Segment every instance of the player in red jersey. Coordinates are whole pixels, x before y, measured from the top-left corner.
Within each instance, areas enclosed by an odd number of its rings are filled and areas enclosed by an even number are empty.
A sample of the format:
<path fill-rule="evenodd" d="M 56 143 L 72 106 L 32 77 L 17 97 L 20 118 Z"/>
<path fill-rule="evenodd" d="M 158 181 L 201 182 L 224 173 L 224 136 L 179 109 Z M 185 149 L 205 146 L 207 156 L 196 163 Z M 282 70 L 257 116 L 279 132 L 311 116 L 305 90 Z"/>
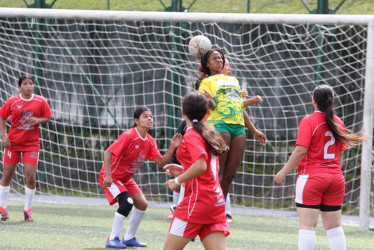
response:
<path fill-rule="evenodd" d="M 24 217 L 26 222 L 32 222 L 31 209 L 32 203 L 36 189 L 36 172 L 38 161 L 40 148 L 39 127 L 39 123 L 47 123 L 50 119 L 51 115 L 51 110 L 45 98 L 39 95 L 34 94 L 34 83 L 31 77 L 21 76 L 18 81 L 18 84 L 21 94 L 10 97 L 0 109 L 0 128 L 2 143 L 4 150 L 4 157 L 3 161 L 4 167 L 3 174 L 0 185 L 0 210 L 1 220 L 7 220 L 9 217 L 6 208 L 6 203 L 10 188 L 10 184 L 13 178 L 16 166 L 20 160 L 21 154 L 24 167 L 24 171 L 26 183 L 25 190 L 25 198 Z M 8 135 L 6 129 L 6 119 L 10 116 L 11 127 Z"/>
<path fill-rule="evenodd" d="M 174 192 L 183 182 L 185 186 L 184 198 L 176 207 L 174 215 L 164 247 L 164 249 L 183 249 L 192 238 L 198 235 L 203 244 L 205 249 L 225 249 L 225 236 L 229 236 L 229 227 L 225 215 L 225 201 L 221 187 L 219 183 L 218 170 L 218 156 L 226 152 L 228 148 L 220 135 L 204 122 L 202 121 L 207 111 L 208 104 L 206 98 L 199 91 L 194 91 L 184 97 L 182 107 L 183 115 L 187 124 L 187 128 L 182 142 L 178 148 L 177 153 L 177 159 L 183 165 L 170 164 L 164 167 L 168 171 L 171 176 L 180 175 L 176 178 L 168 181 L 164 185 Z"/>
<path fill-rule="evenodd" d="M 99 175 L 99 181 L 104 190 L 110 205 L 119 202 L 119 207 L 115 215 L 111 234 L 106 243 L 106 247 L 113 248 L 124 248 L 127 246 L 142 247 L 146 247 L 147 245 L 136 240 L 135 235 L 144 216 L 148 205 L 147 200 L 132 177 L 139 169 L 146 159 L 151 161 L 155 161 L 158 166 L 163 167 L 170 159 L 175 148 L 177 148 L 182 140 L 182 135 L 176 134 L 171 140 L 171 144 L 167 153 L 162 157 L 153 138 L 147 132 L 153 127 L 153 117 L 151 111 L 146 107 L 138 107 L 134 113 L 134 128 L 125 131 L 119 137 L 104 153 L 104 163 Z M 124 227 L 125 220 L 131 210 L 133 205 L 136 206 L 131 216 L 127 230 L 122 242 L 118 239 Z"/>
<path fill-rule="evenodd" d="M 295 148 L 287 163 L 276 175 L 274 179 L 276 183 L 282 184 L 287 174 L 291 172 L 298 165 L 298 177 L 296 183 L 295 196 L 295 200 L 300 221 L 300 225 L 298 245 L 299 249 L 314 249 L 316 242 L 316 238 L 315 229 L 318 223 L 319 213 L 321 216 L 323 225 L 327 232 L 331 250 L 341 250 L 346 249 L 346 242 L 344 232 L 341 226 L 341 208 L 344 196 L 345 188 L 345 183 L 343 174 L 341 168 L 343 160 L 343 152 L 347 145 L 351 147 L 366 139 L 364 137 L 350 132 L 346 133 L 345 126 L 341 119 L 336 116 L 334 110 L 334 93 L 331 87 L 324 85 L 319 85 L 314 90 L 312 98 L 312 104 L 314 108 L 314 113 L 303 118 L 299 125 L 298 135 Z"/>

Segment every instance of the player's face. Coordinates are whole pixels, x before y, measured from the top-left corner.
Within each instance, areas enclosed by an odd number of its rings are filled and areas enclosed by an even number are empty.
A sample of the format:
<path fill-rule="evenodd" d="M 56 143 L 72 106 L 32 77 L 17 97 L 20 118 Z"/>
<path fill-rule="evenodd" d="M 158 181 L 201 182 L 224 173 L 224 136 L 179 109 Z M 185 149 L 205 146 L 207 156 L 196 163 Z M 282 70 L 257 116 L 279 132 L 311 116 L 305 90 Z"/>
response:
<path fill-rule="evenodd" d="M 222 70 L 223 66 L 223 60 L 221 54 L 217 51 L 215 51 L 210 54 L 208 59 L 207 66 L 210 70 L 212 72 L 220 72 Z"/>
<path fill-rule="evenodd" d="M 146 111 L 142 113 L 138 119 L 135 119 L 135 123 L 137 124 L 137 127 L 141 127 L 145 128 L 150 129 L 153 127 L 153 117 L 151 112 L 150 111 Z"/>
<path fill-rule="evenodd" d="M 225 64 L 223 69 L 222 70 L 222 74 L 229 76 L 231 75 L 231 67 L 230 67 L 228 59 L 225 59 Z"/>
<path fill-rule="evenodd" d="M 25 79 L 21 84 L 19 87 L 19 89 L 21 92 L 23 97 L 29 98 L 34 92 L 34 84 L 32 80 L 30 79 Z"/>

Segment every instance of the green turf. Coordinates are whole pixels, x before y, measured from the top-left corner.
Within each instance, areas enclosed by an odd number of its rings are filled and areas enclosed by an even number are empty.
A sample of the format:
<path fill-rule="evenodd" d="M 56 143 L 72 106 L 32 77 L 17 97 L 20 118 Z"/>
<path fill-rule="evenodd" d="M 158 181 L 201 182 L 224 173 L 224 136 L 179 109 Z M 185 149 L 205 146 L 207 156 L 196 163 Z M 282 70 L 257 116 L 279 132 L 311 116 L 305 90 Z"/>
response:
<path fill-rule="evenodd" d="M 32 224 L 23 222 L 23 202 L 17 201 L 8 201 L 8 211 L 11 218 L 7 221 L 0 221 L 0 249 L 104 249 L 106 239 L 110 233 L 116 206 L 90 206 L 62 205 L 39 203 L 34 204 L 32 214 L 35 220 Z M 298 219 L 288 219 L 239 215 L 234 214 L 234 223 L 230 224 L 231 234 L 227 239 L 227 249 L 297 249 Z M 138 240 L 148 243 L 148 249 L 162 249 L 170 223 L 166 218 L 169 212 L 168 208 L 149 208 L 137 235 Z M 347 238 L 347 249 L 374 249 L 374 232 L 359 232 L 357 227 L 344 227 Z M 319 224 L 317 232 L 317 249 L 329 249 L 328 242 L 325 232 Z M 203 249 L 202 244 L 199 240 L 188 244 L 185 249 Z"/>

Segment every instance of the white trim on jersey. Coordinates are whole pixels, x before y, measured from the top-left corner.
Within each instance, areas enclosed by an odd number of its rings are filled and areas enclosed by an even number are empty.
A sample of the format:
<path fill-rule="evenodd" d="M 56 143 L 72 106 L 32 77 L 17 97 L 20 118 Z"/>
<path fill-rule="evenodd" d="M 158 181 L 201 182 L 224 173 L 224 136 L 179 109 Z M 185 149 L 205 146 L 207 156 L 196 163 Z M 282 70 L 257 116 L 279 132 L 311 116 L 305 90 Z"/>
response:
<path fill-rule="evenodd" d="M 296 183 L 296 187 L 295 202 L 301 204 L 303 204 L 303 191 L 306 183 L 308 179 L 309 175 L 299 175 Z"/>
<path fill-rule="evenodd" d="M 33 93 L 31 97 L 32 98 L 26 99 L 21 96 L 23 95 L 21 94 L 19 95 L 20 97 L 23 101 L 31 101 L 33 99 L 34 95 Z"/>
<path fill-rule="evenodd" d="M 135 129 L 139 137 L 140 138 L 144 141 L 148 140 L 147 139 L 147 134 L 145 138 L 142 137 L 139 133 L 136 127 L 135 128 Z M 134 138 L 133 142 L 135 140 Z"/>
<path fill-rule="evenodd" d="M 197 178 L 193 178 L 191 182 L 191 195 L 189 199 L 188 206 L 187 217 L 188 219 L 191 215 L 195 207 L 197 199 L 198 199 L 198 182 Z M 193 191 L 194 187 L 194 183 L 196 183 L 196 189 L 195 198 L 196 199 L 192 200 L 194 192 Z"/>

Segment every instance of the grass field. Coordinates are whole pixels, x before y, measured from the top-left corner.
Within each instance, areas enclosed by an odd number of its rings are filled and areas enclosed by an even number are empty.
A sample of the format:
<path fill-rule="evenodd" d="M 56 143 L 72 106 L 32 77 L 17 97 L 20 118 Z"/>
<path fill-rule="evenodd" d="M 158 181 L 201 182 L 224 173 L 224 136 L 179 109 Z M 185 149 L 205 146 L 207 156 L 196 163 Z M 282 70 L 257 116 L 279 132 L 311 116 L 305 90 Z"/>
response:
<path fill-rule="evenodd" d="M 105 242 L 110 233 L 116 206 L 59 205 L 35 202 L 33 208 L 34 223 L 23 223 L 23 201 L 8 201 L 8 211 L 11 218 L 7 221 L 0 221 L 0 249 L 101 249 L 105 248 Z M 231 234 L 227 239 L 227 249 L 297 249 L 298 219 L 269 218 L 271 217 L 238 215 L 234 214 L 234 223 L 230 224 Z M 138 240 L 148 243 L 148 249 L 162 249 L 170 223 L 166 218 L 169 212 L 168 208 L 149 208 L 137 235 Z M 374 232 L 359 232 L 357 227 L 344 226 L 345 233 L 347 238 L 347 249 L 374 249 Z M 319 224 L 317 232 L 317 249 L 329 249 L 326 233 Z M 197 238 L 196 242 L 190 242 L 185 249 L 203 249 L 202 245 Z"/>

